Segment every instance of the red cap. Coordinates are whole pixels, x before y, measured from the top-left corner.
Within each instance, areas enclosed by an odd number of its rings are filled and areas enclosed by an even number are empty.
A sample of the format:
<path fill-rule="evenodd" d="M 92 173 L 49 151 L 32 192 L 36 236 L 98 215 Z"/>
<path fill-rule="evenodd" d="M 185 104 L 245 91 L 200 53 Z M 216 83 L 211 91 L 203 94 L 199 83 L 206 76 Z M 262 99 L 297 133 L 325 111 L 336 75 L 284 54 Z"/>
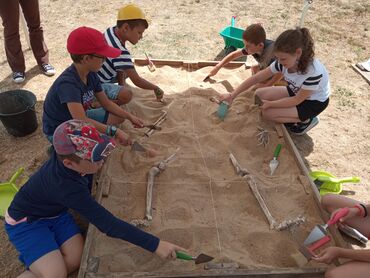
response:
<path fill-rule="evenodd" d="M 112 47 L 108 45 L 102 33 L 95 29 L 83 26 L 76 29 L 71 32 L 67 40 L 67 49 L 70 54 L 80 55 L 87 54 L 98 54 L 107 57 L 113 58 L 117 57 L 121 54 L 121 50 Z"/>

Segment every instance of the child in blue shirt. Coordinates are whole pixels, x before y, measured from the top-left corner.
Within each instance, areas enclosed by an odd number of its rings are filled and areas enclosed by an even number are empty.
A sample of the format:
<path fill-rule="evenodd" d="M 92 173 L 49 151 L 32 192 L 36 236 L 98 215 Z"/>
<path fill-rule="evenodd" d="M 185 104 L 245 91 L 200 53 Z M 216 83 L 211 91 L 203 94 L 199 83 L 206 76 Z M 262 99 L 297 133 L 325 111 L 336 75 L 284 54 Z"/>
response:
<path fill-rule="evenodd" d="M 113 47 L 117 48 L 121 51 L 119 56 L 106 59 L 98 73 L 103 89 L 109 98 L 119 104 L 119 105 L 123 103 L 127 96 L 131 97 L 132 93 L 124 86 L 126 78 L 129 78 L 137 87 L 148 90 L 153 90 L 157 100 L 162 100 L 164 92 L 159 86 L 139 76 L 136 70 L 130 53 L 126 46 L 127 41 L 134 45 L 136 44 L 142 39 L 144 31 L 148 28 L 148 22 L 144 13 L 139 7 L 134 4 L 128 4 L 121 8 L 118 13 L 116 26 L 110 27 L 104 32 L 104 36 L 108 44 Z M 113 83 L 118 83 L 118 85 Z"/>
<path fill-rule="evenodd" d="M 53 144 L 55 149 L 50 158 L 26 183 L 18 192 L 7 210 L 5 218 L 5 228 L 10 240 L 20 254 L 20 259 L 28 269 L 25 274 L 41 277 L 65 277 L 79 267 L 82 254 L 84 241 L 68 209 L 72 209 L 79 213 L 102 232 L 111 237 L 122 239 L 154 253 L 163 258 L 176 258 L 176 251 L 183 249 L 171 243 L 164 241 L 129 224 L 117 218 L 98 203 L 91 195 L 92 175 L 102 167 L 104 161 L 116 145 L 112 138 L 99 133 L 95 127 L 85 122 L 77 120 L 70 120 L 57 127 L 53 136 Z"/>
<path fill-rule="evenodd" d="M 298 135 L 302 135 L 318 124 L 319 120 L 317 116 L 326 109 L 329 103 L 330 88 L 329 77 L 328 73 L 325 67 L 318 59 L 314 58 L 314 43 L 308 29 L 304 28 L 295 28 L 297 29 L 287 30 L 280 34 L 274 45 L 274 53 L 277 59 L 270 66 L 244 81 L 239 87 L 229 94 L 221 96 L 221 99 L 231 103 L 236 96 L 245 91 L 255 84 L 268 79 L 277 74 L 283 74 L 284 80 L 289 84 L 285 87 L 269 87 L 257 89 L 255 93 L 262 101 L 262 115 L 265 119 L 280 123 L 290 124 L 290 131 Z"/>
<path fill-rule="evenodd" d="M 52 142 L 52 136 L 57 126 L 66 121 L 72 119 L 79 119 L 93 124 L 100 132 L 105 133 L 109 136 L 116 137 L 117 141 L 124 145 L 128 145 L 130 141 L 127 134 L 114 126 L 128 119 L 136 127 L 143 127 L 143 121 L 137 117 L 126 111 L 108 99 L 106 95 L 103 91 L 98 77 L 97 72 L 107 57 L 115 57 L 120 55 L 120 50 L 109 46 L 105 40 L 103 35 L 97 30 L 87 27 L 80 27 L 71 32 L 67 41 L 67 48 L 74 63 L 69 67 L 58 77 L 49 90 L 46 96 L 43 108 L 43 130 L 50 142 Z M 90 108 L 95 96 L 103 108 L 96 109 Z"/>

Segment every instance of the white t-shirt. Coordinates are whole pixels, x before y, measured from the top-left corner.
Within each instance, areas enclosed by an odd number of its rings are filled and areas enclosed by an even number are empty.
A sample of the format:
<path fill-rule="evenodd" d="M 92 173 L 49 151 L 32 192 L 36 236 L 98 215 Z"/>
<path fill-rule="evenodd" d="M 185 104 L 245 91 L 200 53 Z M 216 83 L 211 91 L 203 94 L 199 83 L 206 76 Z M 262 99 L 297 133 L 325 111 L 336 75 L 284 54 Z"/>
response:
<path fill-rule="evenodd" d="M 312 63 L 308 67 L 306 73 L 303 74 L 299 72 L 289 73 L 287 68 L 283 67 L 278 61 L 273 62 L 270 66 L 270 68 L 273 73 L 282 72 L 284 79 L 288 84 L 288 88 L 294 93 L 297 94 L 300 89 L 308 90 L 313 92 L 307 100 L 316 100 L 322 102 L 326 101 L 330 94 L 330 86 L 328 73 L 326 69 L 322 63 L 318 59 L 313 59 Z"/>

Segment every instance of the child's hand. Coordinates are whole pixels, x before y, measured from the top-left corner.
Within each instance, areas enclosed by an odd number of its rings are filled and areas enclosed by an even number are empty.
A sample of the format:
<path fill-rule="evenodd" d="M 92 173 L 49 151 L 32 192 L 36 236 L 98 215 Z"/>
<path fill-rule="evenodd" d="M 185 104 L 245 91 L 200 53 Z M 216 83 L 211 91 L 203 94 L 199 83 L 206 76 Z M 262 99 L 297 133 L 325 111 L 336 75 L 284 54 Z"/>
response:
<path fill-rule="evenodd" d="M 129 118 L 129 119 L 135 128 L 143 128 L 144 126 L 144 122 L 139 118 L 133 115 L 132 114 Z"/>
<path fill-rule="evenodd" d="M 254 87 L 255 89 L 267 87 L 267 85 L 263 83 L 258 83 L 254 85 Z"/>
<path fill-rule="evenodd" d="M 164 95 L 164 92 L 161 88 L 157 87 L 154 91 L 156 97 L 159 102 L 163 97 Z"/>
<path fill-rule="evenodd" d="M 227 94 L 222 94 L 219 99 L 221 103 L 223 101 L 224 101 L 228 103 L 230 106 L 233 100 L 233 95 L 230 93 Z"/>
<path fill-rule="evenodd" d="M 176 245 L 166 241 L 160 240 L 159 244 L 155 252 L 155 254 L 162 258 L 163 259 L 176 259 L 176 251 L 186 251 L 185 249 L 180 247 Z"/>
<path fill-rule="evenodd" d="M 117 129 L 117 131 L 115 135 L 115 138 L 121 145 L 126 146 L 131 145 L 132 143 L 131 138 L 130 140 L 129 135 L 124 132 L 120 129 Z"/>
<path fill-rule="evenodd" d="M 313 257 L 313 260 L 317 261 L 315 262 L 330 264 L 336 259 L 341 256 L 340 255 L 341 248 L 337 247 L 329 247 L 327 248 L 319 253 L 320 254 L 315 257 Z"/>
<path fill-rule="evenodd" d="M 268 109 L 268 108 L 272 107 L 271 102 L 272 101 L 264 100 L 260 100 L 262 101 L 262 105 L 260 106 L 262 110 Z"/>
<path fill-rule="evenodd" d="M 347 214 L 341 218 L 339 220 L 340 223 L 342 223 L 349 219 L 354 217 L 359 216 L 359 210 L 357 208 L 351 207 L 353 208 L 347 208 L 349 209 Z M 343 208 L 340 208 L 332 212 L 330 219 L 333 219 L 338 211 L 342 209 Z"/>

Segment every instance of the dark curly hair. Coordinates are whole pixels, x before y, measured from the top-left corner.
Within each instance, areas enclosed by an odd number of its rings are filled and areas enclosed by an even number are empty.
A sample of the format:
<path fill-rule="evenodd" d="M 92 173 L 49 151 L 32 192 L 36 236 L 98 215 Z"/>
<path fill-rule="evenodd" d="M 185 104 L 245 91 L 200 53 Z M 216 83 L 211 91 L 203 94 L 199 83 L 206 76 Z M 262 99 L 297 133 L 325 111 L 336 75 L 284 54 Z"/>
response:
<path fill-rule="evenodd" d="M 281 52 L 285 53 L 294 54 L 298 48 L 302 48 L 302 54 L 298 62 L 298 72 L 305 73 L 309 64 L 313 61 L 314 53 L 314 43 L 309 31 L 307 28 L 297 28 L 293 29 L 287 30 L 280 34 L 276 40 L 274 44 L 274 52 Z"/>

